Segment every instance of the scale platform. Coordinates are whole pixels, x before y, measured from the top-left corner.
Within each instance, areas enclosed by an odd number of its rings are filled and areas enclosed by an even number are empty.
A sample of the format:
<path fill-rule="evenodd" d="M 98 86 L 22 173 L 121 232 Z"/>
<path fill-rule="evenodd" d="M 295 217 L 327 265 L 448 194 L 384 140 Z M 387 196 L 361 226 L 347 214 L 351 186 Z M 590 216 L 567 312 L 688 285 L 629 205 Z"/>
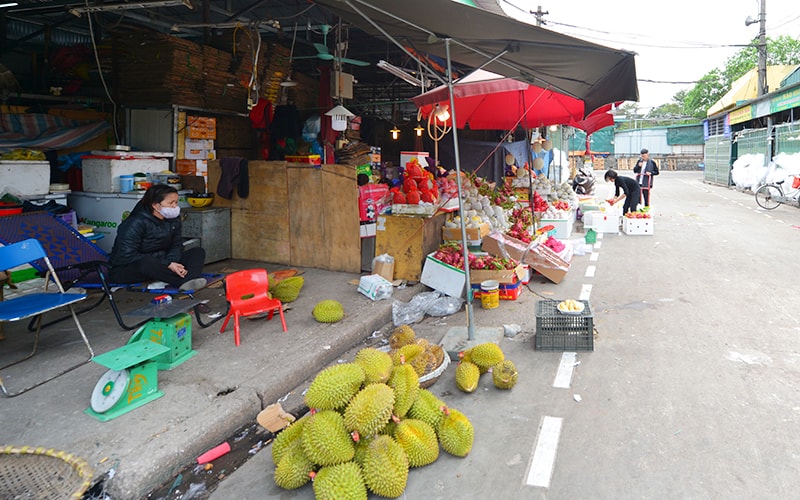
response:
<path fill-rule="evenodd" d="M 164 393 L 158 389 L 157 382 L 158 364 L 154 359 L 170 351 L 169 347 L 147 340 L 140 340 L 95 357 L 93 361 L 109 369 L 99 380 L 92 393 L 91 405 L 83 412 L 104 422 L 118 417 L 162 396 Z"/>
<path fill-rule="evenodd" d="M 190 314 L 182 312 L 165 319 L 153 319 L 138 329 L 129 340 L 129 344 L 145 339 L 166 346 L 169 350 L 155 359 L 159 370 L 171 370 L 198 353 L 192 349 L 192 318 Z"/>

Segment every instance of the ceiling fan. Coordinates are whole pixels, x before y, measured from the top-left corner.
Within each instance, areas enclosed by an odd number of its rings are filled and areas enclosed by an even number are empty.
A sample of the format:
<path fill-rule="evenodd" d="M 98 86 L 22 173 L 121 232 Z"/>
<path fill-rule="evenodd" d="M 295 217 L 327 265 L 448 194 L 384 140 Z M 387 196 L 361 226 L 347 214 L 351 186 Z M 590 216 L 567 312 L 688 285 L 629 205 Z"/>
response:
<path fill-rule="evenodd" d="M 342 63 L 358 66 L 370 66 L 369 62 L 343 57 L 338 57 L 330 52 L 327 46 L 327 36 L 332 26 L 326 24 L 320 26 L 324 37 L 324 44 L 313 43 L 313 45 L 317 51 L 317 54 L 313 56 L 306 56 L 294 57 L 294 59 L 301 59 L 316 58 L 327 61 L 335 61 Z"/>

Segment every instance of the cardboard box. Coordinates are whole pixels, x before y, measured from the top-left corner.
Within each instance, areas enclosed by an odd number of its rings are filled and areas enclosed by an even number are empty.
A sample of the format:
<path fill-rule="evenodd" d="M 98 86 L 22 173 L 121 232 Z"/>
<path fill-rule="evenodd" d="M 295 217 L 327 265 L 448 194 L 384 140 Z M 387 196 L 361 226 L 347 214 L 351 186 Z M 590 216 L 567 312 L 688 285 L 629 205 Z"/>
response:
<path fill-rule="evenodd" d="M 188 139 L 207 139 L 216 140 L 216 118 L 199 116 L 187 116 L 187 121 Z"/>
<path fill-rule="evenodd" d="M 404 169 L 406 168 L 406 164 L 415 157 L 424 170 L 428 167 L 427 159 L 429 156 L 429 152 L 402 151 L 400 153 L 400 162 L 399 166 Z"/>
<path fill-rule="evenodd" d="M 525 257 L 525 263 L 551 281 L 557 284 L 561 282 L 568 272 L 571 265 L 572 251 L 571 245 L 567 241 L 565 248 L 561 253 L 557 253 L 548 247 L 540 244 L 532 246 L 530 250 Z"/>
<path fill-rule="evenodd" d="M 463 298 L 466 279 L 465 272 L 438 260 L 433 257 L 433 252 L 426 257 L 420 280 L 422 283 L 431 288 L 452 297 Z"/>
<path fill-rule="evenodd" d="M 18 196 L 30 196 L 47 195 L 49 192 L 50 180 L 50 163 L 47 161 L 34 161 L 2 160 L 0 163 L 0 195 L 6 193 Z"/>
<path fill-rule="evenodd" d="M 499 257 L 504 257 L 509 258 L 517 262 L 524 262 L 530 245 L 497 231 L 493 231 L 486 235 L 483 239 L 481 247 L 483 251 Z"/>
<path fill-rule="evenodd" d="M 506 284 L 512 284 L 523 279 L 526 275 L 525 265 L 520 264 L 513 269 L 495 270 L 484 270 L 470 269 L 470 281 L 472 285 L 480 285 L 483 281 L 490 280 L 497 280 L 501 285 Z"/>
<path fill-rule="evenodd" d="M 483 237 L 489 233 L 491 228 L 488 223 L 483 223 L 478 227 L 466 227 L 467 240 L 467 244 L 471 246 L 477 246 L 481 244 Z M 455 228 L 445 227 L 442 228 L 442 239 L 445 241 L 461 241 L 461 230 L 460 226 Z"/>
<path fill-rule="evenodd" d="M 381 300 L 391 297 L 393 289 L 391 283 L 383 277 L 377 274 L 372 274 L 374 275 L 362 276 L 359 281 L 358 291 L 369 298 L 374 301 Z"/>
<path fill-rule="evenodd" d="M 210 139 L 185 139 L 184 144 L 185 150 L 214 150 L 214 140 Z"/>
<path fill-rule="evenodd" d="M 623 229 L 623 233 L 629 235 L 654 235 L 654 218 L 631 218 L 623 217 L 622 227 Z"/>
<path fill-rule="evenodd" d="M 177 159 L 175 162 L 176 164 L 176 173 L 183 175 L 199 175 L 203 173 L 207 174 L 208 170 L 208 160 Z"/>
<path fill-rule="evenodd" d="M 394 281 L 394 261 L 389 262 L 381 260 L 377 260 L 379 261 L 375 261 L 373 268 L 373 273 L 381 276 L 385 279 L 389 281 Z"/>
<path fill-rule="evenodd" d="M 185 159 L 196 160 L 212 160 L 216 159 L 216 150 L 196 149 L 186 149 L 184 155 Z"/>

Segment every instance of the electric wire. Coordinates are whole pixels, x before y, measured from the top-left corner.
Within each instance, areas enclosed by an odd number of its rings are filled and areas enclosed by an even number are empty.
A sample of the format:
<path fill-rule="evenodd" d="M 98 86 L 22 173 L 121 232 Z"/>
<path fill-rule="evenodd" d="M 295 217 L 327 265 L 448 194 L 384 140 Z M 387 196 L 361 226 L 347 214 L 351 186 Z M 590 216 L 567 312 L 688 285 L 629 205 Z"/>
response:
<path fill-rule="evenodd" d="M 101 82 L 107 97 L 112 105 L 112 127 L 114 134 L 116 144 L 120 144 L 120 140 L 117 122 L 117 104 L 111 95 L 106 82 L 103 72 L 96 43 L 94 30 L 92 24 L 92 14 L 87 11 L 87 17 L 89 28 L 89 33 L 95 61 Z M 85 0 L 85 4 L 88 9 L 89 6 L 89 1 Z"/>

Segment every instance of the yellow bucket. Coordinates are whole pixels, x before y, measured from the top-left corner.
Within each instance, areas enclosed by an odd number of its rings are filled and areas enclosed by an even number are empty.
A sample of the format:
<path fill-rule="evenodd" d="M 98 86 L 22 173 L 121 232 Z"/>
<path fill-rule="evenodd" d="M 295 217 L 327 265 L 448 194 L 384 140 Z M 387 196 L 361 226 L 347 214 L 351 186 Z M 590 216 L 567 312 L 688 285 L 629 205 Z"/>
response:
<path fill-rule="evenodd" d="M 499 307 L 499 282 L 495 280 L 488 280 L 481 283 L 481 304 L 483 309 L 493 309 Z"/>

